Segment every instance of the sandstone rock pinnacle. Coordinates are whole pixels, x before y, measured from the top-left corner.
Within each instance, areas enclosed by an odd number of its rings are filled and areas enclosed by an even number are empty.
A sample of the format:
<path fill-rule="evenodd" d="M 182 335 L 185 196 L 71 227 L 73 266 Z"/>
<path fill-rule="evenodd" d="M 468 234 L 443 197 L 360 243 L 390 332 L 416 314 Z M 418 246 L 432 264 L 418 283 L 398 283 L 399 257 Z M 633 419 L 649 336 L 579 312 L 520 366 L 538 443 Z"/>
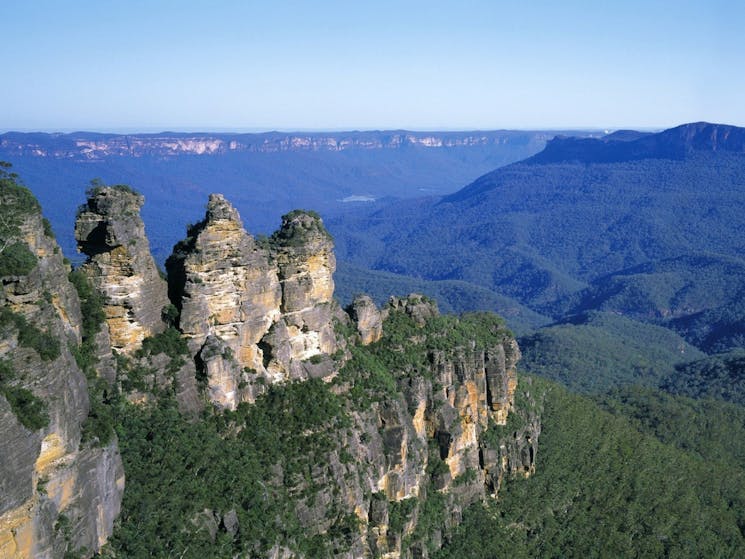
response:
<path fill-rule="evenodd" d="M 211 194 L 204 220 L 190 228 L 186 239 L 178 243 L 167 263 L 172 299 L 181 309 L 179 327 L 188 340 L 192 354 L 199 357 L 207 374 L 210 392 L 216 405 L 232 409 L 242 401 L 252 401 L 260 388 L 252 384 L 260 377 L 260 384 L 327 374 L 323 356 L 332 354 L 337 349 L 333 323 L 334 312 L 339 309 L 333 299 L 335 263 L 332 240 L 316 213 L 296 211 L 284 216 L 282 226 L 269 240 L 259 242 L 245 231 L 237 210 L 220 194 Z M 216 346 L 218 339 L 228 351 L 221 352 L 205 351 L 205 345 Z"/>
<path fill-rule="evenodd" d="M 168 303 L 166 283 L 160 276 L 150 251 L 142 220 L 139 213 L 145 198 L 125 186 L 98 187 L 90 191 L 87 203 L 79 208 L 76 224 L 75 234 L 80 251 L 89 256 L 83 268 L 104 299 L 104 310 L 113 348 L 128 354 L 139 348 L 144 338 L 163 331 L 165 327 L 161 319 L 161 311 Z"/>
<path fill-rule="evenodd" d="M 240 367 L 255 370 L 263 370 L 264 357 L 258 343 L 279 317 L 281 294 L 276 265 L 270 263 L 269 252 L 258 244 L 244 229 L 238 212 L 219 194 L 212 194 L 209 199 L 205 219 L 189 230 L 186 239 L 178 244 L 166 264 L 172 283 L 172 295 L 181 308 L 180 329 L 188 339 L 193 354 L 199 352 L 209 336 L 216 336 L 229 348 L 234 359 Z M 223 388 L 222 392 L 230 395 L 223 399 L 229 408 L 237 404 L 235 390 Z"/>
<path fill-rule="evenodd" d="M 382 336 L 383 329 L 381 313 L 371 298 L 366 295 L 359 295 L 354 300 L 349 309 L 351 317 L 357 329 L 362 344 L 367 345 L 378 341 Z"/>

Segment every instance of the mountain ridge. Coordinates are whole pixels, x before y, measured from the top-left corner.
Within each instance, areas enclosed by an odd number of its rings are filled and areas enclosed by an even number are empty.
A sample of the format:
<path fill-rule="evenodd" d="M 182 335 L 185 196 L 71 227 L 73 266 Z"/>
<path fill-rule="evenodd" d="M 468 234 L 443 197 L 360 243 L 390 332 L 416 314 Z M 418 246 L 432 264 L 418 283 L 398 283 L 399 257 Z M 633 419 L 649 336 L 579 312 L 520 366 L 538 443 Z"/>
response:
<path fill-rule="evenodd" d="M 507 144 L 524 145 L 531 142 L 545 142 L 563 131 L 523 131 L 507 130 L 485 131 L 442 131 L 373 130 L 341 132 L 275 132 L 250 133 L 170 132 L 135 134 L 114 134 L 82 131 L 73 133 L 9 132 L 0 135 L 0 150 L 19 155 L 61 158 L 78 158 L 82 160 L 97 160 L 108 157 L 156 155 L 166 157 L 182 155 L 222 155 L 233 152 L 273 153 L 291 151 L 343 151 L 353 149 L 393 149 L 410 147 L 445 148 Z"/>
<path fill-rule="evenodd" d="M 327 221 L 341 251 L 338 258 L 381 271 L 414 276 L 422 280 L 462 280 L 508 296 L 540 313 L 560 320 L 563 309 L 556 306 L 609 277 L 630 278 L 624 297 L 649 302 L 649 312 L 630 314 L 644 321 L 662 321 L 695 345 L 726 350 L 740 338 L 722 338 L 721 329 L 740 328 L 742 309 L 727 309 L 726 285 L 730 284 L 724 271 L 742 258 L 745 245 L 738 229 L 745 207 L 745 128 L 694 122 L 654 134 L 621 131 L 610 135 L 610 140 L 579 139 L 555 140 L 540 155 L 493 170 L 453 194 L 443 197 L 381 204 L 345 223 L 344 216 Z M 589 153 L 585 162 L 563 156 L 554 162 L 545 157 L 555 146 L 592 144 L 615 156 L 594 161 Z M 708 301 L 704 309 L 692 304 L 678 305 L 698 292 Z M 647 157 L 676 151 L 685 157 Z M 706 321 L 722 325 L 710 333 Z M 651 273 L 657 265 L 667 267 L 664 273 Z M 718 270 L 714 276 L 705 276 L 704 269 Z M 645 158 L 627 159 L 628 154 L 643 154 Z M 665 309 L 678 308 L 673 318 Z"/>
<path fill-rule="evenodd" d="M 656 133 L 633 135 L 631 130 L 610 134 L 601 138 L 557 137 L 549 141 L 543 151 L 528 159 L 529 163 L 542 163 L 568 161 L 578 161 L 588 163 L 631 161 L 636 159 L 659 158 L 682 159 L 694 152 L 705 152 L 728 151 L 738 153 L 745 152 L 745 128 L 722 124 L 713 124 L 704 121 L 685 124 Z"/>
<path fill-rule="evenodd" d="M 738 154 L 745 153 L 745 128 L 730 125 L 696 122 L 684 124 L 655 133 L 641 132 L 630 130 L 620 130 L 599 138 L 571 136 L 557 136 L 547 142 L 543 150 L 524 160 L 507 165 L 507 168 L 529 165 L 541 166 L 550 164 L 573 163 L 591 164 L 620 163 L 649 159 L 683 160 L 696 154 L 727 152 Z M 478 178 L 472 183 L 453 193 L 443 197 L 439 203 L 456 202 L 489 190 L 494 186 L 494 180 L 506 167 L 501 167 Z"/>

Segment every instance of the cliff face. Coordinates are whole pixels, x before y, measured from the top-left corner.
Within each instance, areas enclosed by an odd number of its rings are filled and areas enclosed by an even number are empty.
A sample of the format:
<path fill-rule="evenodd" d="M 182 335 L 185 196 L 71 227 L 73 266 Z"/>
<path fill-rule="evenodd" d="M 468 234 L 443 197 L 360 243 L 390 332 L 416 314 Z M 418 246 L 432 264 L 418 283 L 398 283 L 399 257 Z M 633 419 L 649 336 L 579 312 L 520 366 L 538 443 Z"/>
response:
<path fill-rule="evenodd" d="M 330 450 L 314 458 L 303 478 L 290 477 L 285 468 L 296 471 L 298 456 L 271 466 L 266 483 L 291 488 L 293 513 L 305 531 L 334 540 L 340 518 L 356 517 L 357 528 L 343 536 L 346 543 L 335 556 L 426 557 L 459 522 L 463 508 L 481 499 L 496 495 L 505 476 L 529 476 L 534 470 L 540 423 L 536 413 L 523 409 L 522 421 L 512 421 L 519 349 L 512 335 L 494 317 L 441 318 L 434 303 L 419 295 L 392 299 L 384 309 L 378 309 L 368 297 L 358 297 L 345 315 L 333 300 L 334 245 L 320 218 L 312 212 L 296 211 L 284 216 L 280 229 L 268 239 L 255 239 L 246 232 L 238 212 L 220 195 L 210 195 L 205 218 L 190 228 L 167 262 L 170 298 L 179 310 L 178 327 L 205 382 L 205 394 L 215 408 L 235 410 L 241 402 L 253 402 L 274 384 L 281 388 L 290 382 L 322 378 L 327 386 L 341 402 L 346 428 L 330 428 Z M 204 511 L 191 520 L 214 533 L 229 524 L 233 535 L 240 532 L 242 512 L 238 509 Z M 431 527 L 432 499 L 448 514 Z M 286 541 L 274 549 L 268 556 L 288 554 L 294 542 Z"/>
<path fill-rule="evenodd" d="M 318 215 L 297 210 L 283 217 L 281 227 L 273 238 L 276 244 L 275 251 L 282 291 L 281 309 L 283 321 L 287 330 L 287 339 L 279 342 L 286 344 L 289 351 L 289 367 L 280 361 L 274 367 L 294 377 L 306 376 L 308 372 L 297 363 L 322 354 L 329 355 L 335 352 L 337 347 L 332 321 L 334 313 L 338 310 L 333 298 L 334 289 L 333 274 L 336 268 L 332 240 Z"/>
<path fill-rule="evenodd" d="M 77 293 L 67 278 L 68 270 L 56 242 L 46 231 L 38 206 L 28 192 L 5 179 L 2 184 L 0 210 L 2 226 L 0 238 L 4 247 L 0 255 L 2 283 L 0 290 L 0 451 L 0 556 L 11 558 L 54 558 L 86 547 L 90 553 L 100 548 L 111 533 L 114 519 L 119 511 L 124 481 L 121 458 L 115 441 L 103 447 L 88 443 L 81 444 L 83 425 L 90 411 L 87 382 L 69 348 L 81 342 L 82 317 Z"/>
<path fill-rule="evenodd" d="M 332 354 L 337 348 L 331 319 L 339 311 L 333 300 L 333 273 L 335 266 L 332 242 L 319 217 L 303 212 L 287 215 L 280 229 L 268 243 L 260 244 L 245 231 L 238 212 L 220 195 L 211 195 L 204 220 L 189 230 L 187 239 L 178 244 L 167 263 L 171 286 L 171 297 L 181 310 L 179 327 L 188 340 L 190 350 L 205 371 L 211 402 L 232 410 L 242 401 L 253 401 L 264 385 L 287 380 L 329 374 L 330 368 L 307 361 L 313 357 Z"/>
<path fill-rule="evenodd" d="M 163 331 L 165 327 L 161 319 L 161 311 L 168 303 L 166 282 L 160 276 L 151 254 L 139 211 L 144 201 L 143 197 L 124 187 L 95 187 L 85 206 L 80 207 L 77 218 L 75 234 L 80 251 L 89 256 L 83 269 L 104 298 L 104 309 L 112 347 L 120 352 L 129 353 L 139 348 L 144 338 Z"/>
<path fill-rule="evenodd" d="M 519 350 L 513 336 L 493 320 L 441 318 L 434 303 L 419 295 L 393 299 L 381 312 L 368 297 L 360 296 L 344 315 L 333 300 L 335 260 L 332 241 L 317 214 L 297 210 L 283 217 L 281 228 L 270 238 L 258 241 L 245 231 L 239 214 L 221 195 L 211 195 L 203 221 L 189 228 L 186 239 L 177 245 L 167 263 L 171 299 L 180 310 L 179 327 L 206 382 L 208 399 L 218 408 L 234 410 L 240 402 L 252 402 L 272 385 L 320 377 L 345 401 L 352 427 L 334 433 L 333 450 L 311 469 L 310 477 L 292 490 L 304 494 L 312 489 L 313 497 L 297 499 L 294 513 L 311 535 L 332 532 L 340 510 L 358 519 L 358 536 L 347 537 L 348 551 L 336 556 L 424 557 L 457 522 L 464 507 L 489 495 L 496 496 L 504 476 L 527 476 L 533 472 L 540 421 L 526 412 L 520 427 L 507 431 L 508 416 L 513 411 Z M 428 499 L 440 499 L 449 516 L 432 534 L 418 527 Z M 370 364 L 357 368 L 355 345 L 368 348 L 368 359 L 379 360 L 390 380 L 371 383 Z M 211 511 L 208 516 L 220 519 L 231 511 Z M 343 337 L 334 330 L 336 326 L 350 333 Z M 366 394 L 367 404 L 359 402 L 360 393 Z M 380 392 L 380 382 L 391 390 Z"/>
<path fill-rule="evenodd" d="M 368 345 L 377 341 L 382 337 L 382 315 L 369 295 L 359 295 L 354 300 L 349 310 L 351 318 L 355 325 L 362 345 Z"/>
<path fill-rule="evenodd" d="M 472 319 L 440 319 L 435 305 L 416 294 L 404 299 L 393 298 L 382 314 L 385 319 L 382 342 L 371 347 L 371 352 L 382 357 L 391 350 L 394 358 L 386 357 L 396 382 L 396 392 L 374 402 L 369 410 L 355 413 L 355 436 L 339 445 L 352 453 L 357 476 L 364 471 L 367 476 L 359 486 L 343 490 L 347 501 L 356 503 L 354 509 L 361 523 L 363 536 L 357 549 L 341 556 L 353 557 L 362 552 L 385 557 L 425 557 L 440 546 L 443 536 L 458 523 L 464 508 L 488 495 L 496 496 L 504 476 L 529 476 L 534 470 L 540 423 L 536 410 L 525 409 L 518 428 L 506 427 L 508 415 L 513 409 L 516 384 L 515 365 L 520 352 L 511 334 L 495 322 Z M 430 521 L 427 502 L 436 498 L 448 517 L 431 532 L 421 526 Z M 341 387 L 365 385 L 367 372 L 349 373 L 354 367 L 354 358 L 342 372 Z M 460 343 L 447 339 L 454 331 L 467 332 L 474 326 L 489 331 L 482 341 L 470 339 Z"/>
<path fill-rule="evenodd" d="M 540 145 L 553 137 L 556 133 L 544 132 L 529 133 L 510 131 L 499 131 L 472 133 L 454 132 L 413 132 L 390 131 L 386 132 L 345 132 L 333 134 L 287 134 L 274 132 L 257 134 L 214 134 L 206 135 L 172 134 L 136 135 L 71 134 L 62 135 L 10 133 L 0 135 L 0 149 L 7 154 L 64 159 L 87 160 L 98 160 L 110 157 L 172 157 L 184 154 L 210 156 L 239 152 L 270 153 L 297 151 L 389 150 L 411 147 L 430 149 L 509 144 L 521 145 L 530 142 Z"/>

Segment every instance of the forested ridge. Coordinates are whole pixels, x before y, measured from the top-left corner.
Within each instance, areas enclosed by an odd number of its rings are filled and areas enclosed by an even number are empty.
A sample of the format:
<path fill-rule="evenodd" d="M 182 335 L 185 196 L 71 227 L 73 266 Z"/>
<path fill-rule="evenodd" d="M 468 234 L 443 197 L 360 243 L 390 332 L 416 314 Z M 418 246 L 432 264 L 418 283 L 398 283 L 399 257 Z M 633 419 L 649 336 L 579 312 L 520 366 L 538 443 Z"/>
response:
<path fill-rule="evenodd" d="M 570 391 L 536 380 L 545 391 L 544 428 L 536 477 L 525 481 L 509 481 L 498 503 L 473 507 L 455 538 L 437 557 L 700 556 L 732 557 L 742 553 L 743 521 L 735 503 L 742 499 L 743 457 L 739 434 L 744 426 L 742 386 L 745 375 L 742 353 L 745 342 L 743 212 L 745 208 L 745 159 L 742 129 L 697 123 L 657 134 L 626 134 L 604 139 L 558 139 L 533 158 L 498 169 L 446 198 L 381 206 L 347 221 L 342 218 L 330 222 L 344 258 L 380 273 L 394 273 L 400 284 L 407 277 L 429 294 L 452 282 L 463 289 L 448 300 L 450 306 L 468 305 L 482 289 L 494 300 L 512 301 L 512 309 L 531 309 L 546 322 L 525 324 L 526 311 L 514 311 L 525 373 L 563 384 Z M 353 286 L 365 281 L 346 275 Z"/>

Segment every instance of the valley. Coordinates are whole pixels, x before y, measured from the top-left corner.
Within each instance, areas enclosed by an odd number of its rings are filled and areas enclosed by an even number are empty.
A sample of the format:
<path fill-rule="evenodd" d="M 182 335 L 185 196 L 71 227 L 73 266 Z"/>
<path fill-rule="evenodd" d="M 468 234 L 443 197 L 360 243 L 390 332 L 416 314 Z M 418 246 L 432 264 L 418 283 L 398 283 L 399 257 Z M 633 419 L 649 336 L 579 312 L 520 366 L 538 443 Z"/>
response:
<path fill-rule="evenodd" d="M 0 460 L 0 546 L 3 556 L 146 557 L 150 556 L 373 557 L 593 557 L 599 546 L 610 556 L 739 556 L 745 549 L 745 489 L 743 384 L 745 241 L 740 233 L 745 207 L 745 133 L 732 126 L 692 123 L 658 133 L 617 132 L 603 137 L 555 138 L 507 133 L 429 135 L 381 133 L 244 137 L 166 135 L 131 137 L 3 135 L 2 146 L 19 157 L 2 175 L 0 362 L 0 427 L 14 458 Z M 86 187 L 92 169 L 121 175 L 111 187 L 101 179 Z M 68 184 L 64 204 L 47 175 L 54 169 Z M 174 195 L 179 179 L 188 176 L 197 184 L 188 196 Z M 419 184 L 433 184 L 422 167 L 441 181 L 422 198 Z M 56 242 L 54 234 L 75 215 L 75 225 Z M 71 267 L 65 242 L 81 250 Z M 318 210 L 275 212 L 317 202 Z M 63 374 L 53 380 L 46 374 L 52 365 Z M 225 195 L 205 192 L 219 182 Z"/>

